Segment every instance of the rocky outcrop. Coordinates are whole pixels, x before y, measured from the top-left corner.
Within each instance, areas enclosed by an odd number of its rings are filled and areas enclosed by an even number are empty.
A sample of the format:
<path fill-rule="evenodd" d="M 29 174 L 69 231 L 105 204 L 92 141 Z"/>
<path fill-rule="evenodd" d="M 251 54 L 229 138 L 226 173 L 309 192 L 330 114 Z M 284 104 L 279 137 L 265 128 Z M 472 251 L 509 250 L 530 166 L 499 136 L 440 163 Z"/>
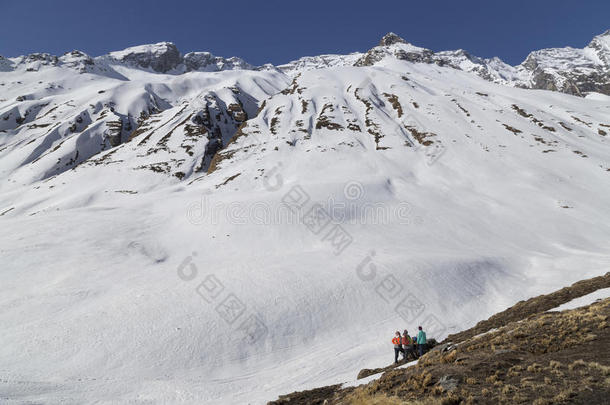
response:
<path fill-rule="evenodd" d="M 60 62 L 66 67 L 74 69 L 82 73 L 91 72 L 95 63 L 93 59 L 88 55 L 78 50 L 74 50 L 66 53 L 59 58 Z"/>
<path fill-rule="evenodd" d="M 387 33 L 381 40 L 378 46 L 371 49 L 354 63 L 354 66 L 371 66 L 388 57 L 392 57 L 401 60 L 405 60 L 410 62 L 425 63 L 434 63 L 433 57 L 435 53 L 428 49 L 417 47 L 407 42 L 403 39 L 393 33 Z"/>
<path fill-rule="evenodd" d="M 389 46 L 398 43 L 406 43 L 406 41 L 402 38 L 392 32 L 391 32 L 382 37 L 382 38 L 378 45 L 379 46 Z"/>
<path fill-rule="evenodd" d="M 211 71 L 234 70 L 238 69 L 245 70 L 252 70 L 256 68 L 240 58 L 234 57 L 226 58 L 215 56 L 208 52 L 191 52 L 184 55 L 183 61 L 186 71 Z"/>
<path fill-rule="evenodd" d="M 182 61 L 180 53 L 175 45 L 170 42 L 163 42 L 155 44 L 138 46 L 129 48 L 116 52 L 111 52 L 107 58 L 133 66 L 146 69 L 150 69 L 157 72 L 165 73 L 177 67 Z"/>
<path fill-rule="evenodd" d="M 516 68 L 525 79 L 522 87 L 558 91 L 578 96 L 582 96 L 589 92 L 597 92 L 610 95 L 610 30 L 597 36 L 583 49 L 569 48 L 549 48 L 530 53 L 524 62 Z"/>

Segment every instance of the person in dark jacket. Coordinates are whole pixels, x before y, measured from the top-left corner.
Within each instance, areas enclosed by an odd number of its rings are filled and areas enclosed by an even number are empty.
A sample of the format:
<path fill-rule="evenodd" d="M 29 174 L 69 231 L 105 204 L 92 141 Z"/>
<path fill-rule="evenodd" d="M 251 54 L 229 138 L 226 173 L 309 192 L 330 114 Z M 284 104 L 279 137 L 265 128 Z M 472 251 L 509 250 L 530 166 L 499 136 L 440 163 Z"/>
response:
<path fill-rule="evenodd" d="M 402 341 L 401 336 L 399 331 L 396 331 L 395 336 L 392 340 L 393 345 L 394 343 L 395 360 L 395 364 L 398 363 L 398 359 L 399 353 L 403 353 L 403 357 L 405 355 L 402 346 Z"/>

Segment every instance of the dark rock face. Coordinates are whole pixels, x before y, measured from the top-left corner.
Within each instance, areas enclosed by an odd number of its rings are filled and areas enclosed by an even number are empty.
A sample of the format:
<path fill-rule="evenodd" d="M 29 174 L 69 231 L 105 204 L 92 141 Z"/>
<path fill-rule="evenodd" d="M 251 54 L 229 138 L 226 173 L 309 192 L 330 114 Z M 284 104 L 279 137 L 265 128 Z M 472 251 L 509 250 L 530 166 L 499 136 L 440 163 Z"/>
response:
<path fill-rule="evenodd" d="M 406 41 L 402 38 L 395 34 L 391 32 L 387 34 L 380 40 L 379 46 L 388 46 L 397 43 L 406 43 Z"/>
<path fill-rule="evenodd" d="M 597 92 L 610 95 L 610 29 L 602 34 L 595 37 L 584 49 L 564 48 L 553 48 L 532 52 L 520 66 L 516 67 L 530 76 L 530 83 L 526 87 L 537 89 L 551 90 L 579 96 L 583 96 L 588 92 Z"/>
<path fill-rule="evenodd" d="M 433 63 L 435 62 L 433 58 L 434 54 L 432 51 L 426 49 L 420 52 L 412 52 L 398 51 L 394 54 L 397 59 L 404 60 L 411 62 L 429 63 Z"/>
<path fill-rule="evenodd" d="M 240 58 L 234 57 L 226 58 L 215 56 L 208 52 L 191 52 L 184 55 L 183 62 L 187 71 L 216 71 L 238 69 L 254 69 L 254 66 L 250 65 Z"/>
<path fill-rule="evenodd" d="M 595 92 L 610 95 L 610 70 L 605 70 L 598 67 L 592 67 L 587 69 L 559 70 L 544 68 L 537 63 L 532 61 L 527 61 L 522 66 L 530 72 L 531 81 L 528 87 L 534 89 L 539 89 L 555 91 L 578 96 L 583 96 L 590 92 Z"/>
<path fill-rule="evenodd" d="M 163 73 L 167 72 L 177 67 L 182 61 L 181 55 L 176 46 L 173 43 L 166 42 L 148 46 L 131 48 L 127 49 L 127 53 L 121 56 L 120 60 L 143 68 L 149 68 L 155 71 Z"/>

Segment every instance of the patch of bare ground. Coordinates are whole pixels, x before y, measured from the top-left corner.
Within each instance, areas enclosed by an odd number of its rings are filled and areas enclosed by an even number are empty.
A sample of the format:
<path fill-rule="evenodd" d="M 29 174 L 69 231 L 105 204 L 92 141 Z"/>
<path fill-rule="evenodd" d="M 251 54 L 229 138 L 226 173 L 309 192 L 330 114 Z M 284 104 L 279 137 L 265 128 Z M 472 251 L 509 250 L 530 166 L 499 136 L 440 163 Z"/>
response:
<path fill-rule="evenodd" d="M 422 132 L 420 131 L 416 128 L 412 126 L 405 126 L 406 130 L 407 129 L 417 142 L 424 146 L 428 146 L 435 143 L 431 140 L 427 138 L 435 137 L 437 135 L 431 132 Z"/>
<path fill-rule="evenodd" d="M 342 130 L 345 128 L 339 124 L 331 121 L 335 117 L 331 115 L 326 115 L 334 112 L 334 108 L 332 104 L 325 104 L 323 107 L 317 120 L 315 128 L 317 129 L 326 128 L 330 130 Z"/>
<path fill-rule="evenodd" d="M 575 116 L 571 116 L 574 120 L 587 126 L 587 127 L 591 127 L 591 124 L 593 123 L 587 122 Z"/>
<path fill-rule="evenodd" d="M 460 103 L 455 99 L 450 100 L 455 103 L 461 111 L 462 110 L 469 118 L 470 114 L 469 111 L 465 109 L 462 105 L 458 104 Z"/>
<path fill-rule="evenodd" d="M 281 91 L 281 94 L 287 95 L 296 93 L 301 94 L 307 88 L 303 87 L 299 87 L 298 83 L 298 79 L 301 75 L 301 73 L 298 73 L 293 79 L 291 83 L 288 87 Z"/>
<path fill-rule="evenodd" d="M 13 208 L 15 207 L 12 207 L 0 213 L 0 216 L 2 216 L 15 209 Z"/>
<path fill-rule="evenodd" d="M 502 124 L 508 131 L 512 132 L 516 135 L 522 132 L 522 131 L 518 129 L 506 124 Z"/>
<path fill-rule="evenodd" d="M 118 151 L 119 150 L 115 148 L 100 157 L 96 158 L 91 158 L 88 160 L 88 164 L 93 165 L 107 165 L 112 163 L 121 162 L 123 161 L 121 160 L 115 161 L 111 160 L 112 155 Z"/>
<path fill-rule="evenodd" d="M 155 162 L 157 163 L 153 163 L 139 166 L 134 169 L 138 170 L 142 170 L 147 169 L 152 171 L 156 173 L 162 173 L 166 174 L 170 173 L 171 169 L 169 162 Z"/>
<path fill-rule="evenodd" d="M 220 188 L 221 186 L 225 185 L 236 178 L 241 175 L 241 173 L 237 173 L 237 174 L 231 176 L 227 178 L 221 183 L 215 186 L 216 189 Z"/>
<path fill-rule="evenodd" d="M 398 118 L 400 118 L 403 114 L 403 110 L 398 98 L 399 97 L 394 94 L 386 93 L 383 93 L 383 94 L 396 112 L 397 112 Z"/>
<path fill-rule="evenodd" d="M 554 132 L 556 131 L 554 127 L 543 124 L 545 123 L 535 117 L 531 113 L 527 113 L 526 111 L 515 104 L 513 104 L 512 107 L 519 115 L 525 118 L 529 118 L 532 122 L 536 124 L 543 129 L 548 131 L 550 132 Z"/>
<path fill-rule="evenodd" d="M 580 151 L 576 150 L 575 150 L 572 152 L 578 155 L 579 155 L 584 158 L 588 157 L 589 156 Z"/>
<path fill-rule="evenodd" d="M 279 107 L 276 109 L 272 118 L 270 122 L 270 132 L 275 135 L 277 134 L 277 126 L 279 122 L 279 118 L 281 114 L 283 108 Z"/>
<path fill-rule="evenodd" d="M 355 98 L 361 102 L 365 105 L 365 125 L 367 128 L 367 132 L 373 136 L 375 141 L 377 151 L 378 149 L 387 149 L 380 146 L 380 141 L 383 136 L 380 132 L 379 127 L 375 121 L 370 118 L 370 113 L 373 109 L 373 106 L 370 100 L 363 98 L 358 91 L 362 89 L 357 88 L 354 92 Z"/>

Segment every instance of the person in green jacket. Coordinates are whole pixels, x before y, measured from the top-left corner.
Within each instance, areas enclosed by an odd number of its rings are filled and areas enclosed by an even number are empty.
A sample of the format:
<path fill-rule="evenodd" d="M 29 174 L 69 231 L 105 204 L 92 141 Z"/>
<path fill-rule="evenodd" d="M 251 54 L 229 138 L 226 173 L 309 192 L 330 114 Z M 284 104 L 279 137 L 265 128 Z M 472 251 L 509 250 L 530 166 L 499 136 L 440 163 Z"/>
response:
<path fill-rule="evenodd" d="M 426 345 L 427 347 L 426 333 L 423 331 L 422 326 L 418 327 L 419 331 L 417 337 L 417 346 L 419 351 L 419 355 L 421 356 L 425 353 Z"/>

